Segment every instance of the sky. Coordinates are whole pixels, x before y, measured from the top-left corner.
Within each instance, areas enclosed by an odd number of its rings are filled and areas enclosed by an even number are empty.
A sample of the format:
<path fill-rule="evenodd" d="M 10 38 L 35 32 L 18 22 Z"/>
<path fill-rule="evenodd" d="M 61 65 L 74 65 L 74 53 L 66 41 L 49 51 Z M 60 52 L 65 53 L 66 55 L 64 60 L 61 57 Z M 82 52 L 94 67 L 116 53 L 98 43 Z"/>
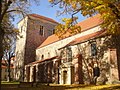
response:
<path fill-rule="evenodd" d="M 48 0 L 39 0 L 41 1 L 37 4 L 33 2 L 30 7 L 30 13 L 38 14 L 44 16 L 51 18 L 57 21 L 57 22 L 61 22 L 61 19 L 65 17 L 68 18 L 66 17 L 70 17 L 70 15 L 64 15 L 58 16 L 56 15 L 58 10 L 60 10 L 58 6 L 51 7 L 50 2 L 49 4 Z M 79 22 L 85 19 L 85 17 L 84 17 L 79 13 L 78 15 L 77 13 L 78 19 L 79 17 L 78 22 Z M 19 22 L 19 19 L 16 19 L 15 23 L 14 21 L 15 26 L 17 26 L 16 23 Z"/>

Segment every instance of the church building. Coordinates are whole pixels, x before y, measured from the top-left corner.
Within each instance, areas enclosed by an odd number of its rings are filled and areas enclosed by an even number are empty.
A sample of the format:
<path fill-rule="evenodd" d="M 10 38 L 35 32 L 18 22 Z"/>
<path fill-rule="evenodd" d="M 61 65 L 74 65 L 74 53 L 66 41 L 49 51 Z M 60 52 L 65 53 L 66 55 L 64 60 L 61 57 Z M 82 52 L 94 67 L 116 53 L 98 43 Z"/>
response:
<path fill-rule="evenodd" d="M 99 14 L 89 18 L 83 21 L 78 23 L 77 25 L 81 26 L 81 33 L 76 34 L 71 36 L 67 33 L 65 38 L 60 38 L 53 33 L 55 27 L 58 23 L 53 20 L 52 19 L 41 16 L 34 14 L 30 14 L 32 15 L 28 15 L 32 18 L 27 17 L 21 20 L 18 24 L 18 26 L 21 32 L 22 37 L 19 37 L 19 38 L 16 45 L 16 65 L 15 69 L 16 71 L 15 75 L 17 79 L 21 77 L 21 79 L 25 82 L 37 82 L 46 83 L 67 84 L 90 84 L 95 82 L 96 81 L 99 83 L 112 83 L 120 80 L 120 50 L 118 46 L 117 42 L 115 42 L 115 37 L 112 35 L 108 34 L 106 30 L 101 28 L 101 26 L 100 26 L 103 22 L 103 20 L 101 19 Z M 120 36 L 117 37 L 120 38 Z"/>

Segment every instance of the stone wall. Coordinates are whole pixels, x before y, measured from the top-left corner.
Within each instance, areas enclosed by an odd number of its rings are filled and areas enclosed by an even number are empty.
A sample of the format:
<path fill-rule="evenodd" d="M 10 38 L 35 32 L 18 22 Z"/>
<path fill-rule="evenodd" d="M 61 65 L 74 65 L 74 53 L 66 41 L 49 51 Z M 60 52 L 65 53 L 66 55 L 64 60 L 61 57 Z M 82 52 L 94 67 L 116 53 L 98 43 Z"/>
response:
<path fill-rule="evenodd" d="M 93 33 L 101 30 L 99 26 L 97 26 L 89 30 L 81 32 L 80 34 L 77 34 L 73 36 L 63 39 L 48 45 L 44 46 L 40 48 L 37 48 L 36 51 L 36 60 L 42 60 L 41 56 L 42 58 L 42 55 L 44 55 L 44 59 L 49 58 L 48 56 L 53 57 L 59 55 L 60 53 L 58 49 L 61 49 L 59 48 L 63 47 L 70 42 L 75 39 L 79 37 L 85 36 L 85 35 Z M 48 55 L 49 52 L 50 55 Z"/>
<path fill-rule="evenodd" d="M 15 70 L 15 74 L 16 80 L 18 80 L 23 81 L 24 77 L 24 65 L 25 65 L 34 61 L 35 61 L 36 54 L 35 53 L 36 48 L 50 35 L 53 34 L 53 30 L 56 25 L 56 23 L 52 23 L 52 22 L 41 19 L 36 18 L 32 17 L 26 17 L 26 18 L 21 20 L 18 24 L 18 28 L 19 28 L 20 35 L 16 43 L 16 59 Z M 44 35 L 42 37 L 39 33 L 40 29 L 40 25 L 43 26 L 44 31 Z"/>
<path fill-rule="evenodd" d="M 78 54 L 81 54 L 82 56 L 82 63 L 83 79 L 84 83 L 87 84 L 94 83 L 93 68 L 96 63 L 100 70 L 100 75 L 101 76 L 97 77 L 101 79 L 98 79 L 98 82 L 103 79 L 104 80 L 99 82 L 101 82 L 110 83 L 111 83 L 116 80 L 119 80 L 118 75 L 118 68 L 117 70 L 118 66 L 117 61 L 116 57 L 117 58 L 116 52 L 115 50 L 117 49 L 112 49 L 115 48 L 113 44 L 111 36 L 105 36 L 101 37 L 84 42 L 81 42 L 81 43 L 74 46 L 72 46 L 72 50 L 74 50 L 78 49 Z M 92 56 L 91 51 L 91 44 L 94 43 L 96 44 L 97 54 L 94 56 Z M 76 69 L 77 69 L 78 65 L 77 67 L 75 63 L 76 59 L 73 59 L 73 61 Z M 113 65 L 110 60 L 115 60 L 116 63 Z M 114 52 L 110 52 L 110 50 L 114 50 L 115 51 Z M 114 75 L 112 75 L 113 73 L 111 72 L 116 71 L 114 74 Z M 114 59 L 110 59 L 112 58 L 114 57 Z M 113 54 L 112 55 L 112 56 L 109 55 Z M 75 56 L 74 54 L 73 56 Z M 75 78 L 77 78 L 76 76 Z M 103 84 L 105 83 L 103 83 L 101 83 Z M 114 66 L 111 66 L 112 65 Z"/>
<path fill-rule="evenodd" d="M 73 57 L 72 64 L 73 64 L 71 67 L 71 63 L 65 63 L 63 66 L 62 64 L 63 60 L 61 60 L 61 65 L 57 67 L 59 68 L 59 74 L 57 78 L 58 78 L 60 84 L 71 84 L 75 83 L 80 84 L 78 83 L 83 83 L 83 78 L 82 80 L 83 74 L 81 74 L 82 70 L 78 68 L 81 68 L 82 67 L 81 62 L 80 63 L 78 57 L 77 59 L 77 54 L 79 54 L 79 48 L 78 50 L 77 46 L 71 46 L 72 48 L 72 59 Z M 57 50 L 63 47 L 70 42 L 75 39 L 79 37 L 82 37 L 88 34 L 94 33 L 95 32 L 100 31 L 100 27 L 98 26 L 93 28 L 89 30 L 88 30 L 76 35 L 69 37 L 59 41 L 53 43 L 46 46 L 44 46 L 40 48 L 36 49 L 36 60 L 42 60 L 42 55 L 44 55 L 44 59 L 45 59 L 56 56 L 60 56 L 60 54 L 61 50 Z M 47 54 L 49 53 L 50 55 Z M 63 78 L 66 77 L 68 78 Z M 76 62 L 75 60 L 76 58 Z M 56 78 L 55 76 L 54 78 Z M 77 48 L 74 48 L 75 47 Z M 49 56 L 51 57 L 48 57 Z"/>
<path fill-rule="evenodd" d="M 27 33 L 26 35 L 27 29 L 27 22 L 28 18 L 27 17 L 23 19 L 18 23 L 19 35 L 17 37 L 16 43 L 16 47 L 15 54 L 16 52 L 15 56 L 16 54 L 15 58 L 16 57 L 14 65 L 15 67 L 15 71 L 14 69 L 15 73 L 14 71 L 14 76 L 16 80 L 22 80 L 23 74 L 20 73 L 23 73 L 24 65 L 24 57 L 25 51 L 26 37 Z"/>
<path fill-rule="evenodd" d="M 43 61 L 43 62 L 38 64 L 37 70 L 38 70 L 36 74 L 38 74 L 37 82 L 38 81 L 39 83 L 39 81 L 43 83 L 51 83 L 68 84 L 94 84 L 94 75 L 93 71 L 94 65 L 98 64 L 96 65 L 98 66 L 100 70 L 100 74 L 96 81 L 98 82 L 95 84 L 100 84 L 111 83 L 114 81 L 119 79 L 118 76 L 118 71 L 117 67 L 118 67 L 117 63 L 116 49 L 111 49 L 116 47 L 111 43 L 111 36 L 101 36 L 101 37 L 85 41 L 80 43 L 76 45 L 70 46 L 72 51 L 72 61 L 66 62 L 63 60 L 67 59 L 67 54 L 64 55 L 66 55 L 65 57 L 62 53 L 63 56 L 61 56 L 57 59 L 52 59 L 48 61 Z M 97 54 L 94 56 L 92 56 L 91 51 L 91 44 L 94 44 L 92 43 L 96 44 Z M 63 48 L 58 51 L 60 52 L 64 50 L 66 51 L 67 50 Z M 32 76 L 32 71 L 31 74 L 30 76 Z M 59 64 L 58 62 L 59 60 Z M 51 62 L 53 63 L 50 63 Z"/>
<path fill-rule="evenodd" d="M 29 23 L 27 29 L 27 37 L 25 49 L 25 58 L 24 56 L 25 65 L 34 61 L 35 61 L 35 56 L 36 58 L 35 52 L 36 48 L 50 35 L 51 35 L 56 24 L 51 24 L 51 23 L 38 20 L 34 19 L 29 19 L 28 21 Z M 44 36 L 42 36 L 39 34 L 40 26 L 40 25 L 44 27 Z"/>

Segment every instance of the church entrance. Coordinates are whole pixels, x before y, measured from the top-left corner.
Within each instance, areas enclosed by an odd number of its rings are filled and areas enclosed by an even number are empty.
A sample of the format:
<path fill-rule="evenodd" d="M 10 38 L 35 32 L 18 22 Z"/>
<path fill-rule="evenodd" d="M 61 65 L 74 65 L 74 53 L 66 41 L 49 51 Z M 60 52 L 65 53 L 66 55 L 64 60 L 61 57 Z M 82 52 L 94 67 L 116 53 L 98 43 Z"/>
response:
<path fill-rule="evenodd" d="M 67 84 L 67 71 L 63 71 L 63 84 Z"/>

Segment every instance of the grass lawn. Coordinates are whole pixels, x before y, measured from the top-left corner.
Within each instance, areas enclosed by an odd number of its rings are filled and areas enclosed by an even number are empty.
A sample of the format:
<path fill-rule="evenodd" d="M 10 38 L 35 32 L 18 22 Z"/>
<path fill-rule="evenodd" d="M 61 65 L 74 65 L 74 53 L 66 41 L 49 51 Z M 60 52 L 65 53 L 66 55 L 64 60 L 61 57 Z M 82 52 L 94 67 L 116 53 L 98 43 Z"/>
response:
<path fill-rule="evenodd" d="M 10 83 L 11 84 L 6 84 L 6 87 L 4 83 L 4 87 L 2 87 L 2 90 L 120 90 L 120 84 L 114 85 L 102 85 L 98 86 L 90 85 L 89 86 L 83 85 L 59 85 L 51 84 L 48 86 L 44 84 L 42 85 L 37 86 L 39 87 L 22 87 L 14 86 L 18 84 L 15 83 L 14 85 Z"/>
<path fill-rule="evenodd" d="M 19 82 L 15 82 L 11 81 L 13 82 L 2 81 L 1 84 L 21 84 Z"/>

